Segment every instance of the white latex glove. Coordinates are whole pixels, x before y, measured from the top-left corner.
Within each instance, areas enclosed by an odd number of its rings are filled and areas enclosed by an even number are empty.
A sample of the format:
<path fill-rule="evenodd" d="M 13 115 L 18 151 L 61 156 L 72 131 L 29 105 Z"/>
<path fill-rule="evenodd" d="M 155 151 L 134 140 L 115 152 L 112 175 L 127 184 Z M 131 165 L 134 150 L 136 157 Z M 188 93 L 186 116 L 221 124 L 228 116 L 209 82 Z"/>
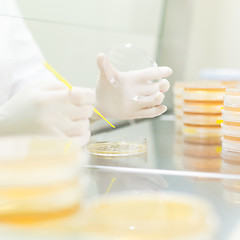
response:
<path fill-rule="evenodd" d="M 160 115 L 166 111 L 167 107 L 162 104 L 164 97 L 164 93 L 169 89 L 170 85 L 168 81 L 164 78 L 171 75 L 172 71 L 169 67 L 153 67 L 140 70 L 125 72 L 120 72 L 112 67 L 107 56 L 103 54 L 98 54 L 97 58 L 97 62 L 100 73 L 96 90 L 96 94 L 97 104 L 96 108 L 106 117 L 121 119 L 151 118 Z M 145 100 L 134 100 L 123 93 L 125 91 L 133 88 L 138 96 L 143 96 Z M 113 75 L 117 82 L 120 88 L 120 92 L 111 84 L 107 76 L 107 70 Z M 162 79 L 158 82 L 150 82 L 155 79 Z"/>
<path fill-rule="evenodd" d="M 40 81 L 29 84 L 6 102 L 6 103 L 0 106 L 0 135 L 7 134 L 36 134 L 59 135 L 64 135 L 70 137 L 79 137 L 83 144 L 87 142 L 90 136 L 89 123 L 89 119 L 93 112 L 93 105 L 95 101 L 95 95 L 93 91 L 89 89 L 74 87 L 71 91 L 61 82 L 57 80 L 48 81 Z"/>

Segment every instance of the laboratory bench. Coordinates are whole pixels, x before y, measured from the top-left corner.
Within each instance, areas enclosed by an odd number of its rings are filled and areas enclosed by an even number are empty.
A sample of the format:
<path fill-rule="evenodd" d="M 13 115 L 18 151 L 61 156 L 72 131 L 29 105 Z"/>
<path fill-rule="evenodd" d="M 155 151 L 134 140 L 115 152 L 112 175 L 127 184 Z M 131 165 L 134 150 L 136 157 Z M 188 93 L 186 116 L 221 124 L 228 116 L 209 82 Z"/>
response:
<path fill-rule="evenodd" d="M 236 238 L 232 238 L 233 234 L 240 225 L 240 175 L 237 174 L 236 167 L 234 172 L 228 171 L 225 172 L 221 162 L 221 157 L 220 148 L 214 145 L 214 155 L 206 156 L 201 146 L 191 146 L 190 149 L 195 151 L 188 151 L 188 146 L 184 146 L 184 141 L 179 131 L 176 131 L 174 115 L 166 114 L 151 120 L 112 122 L 117 126 L 114 130 L 106 126 L 104 122 L 99 122 L 92 126 L 92 141 L 99 139 L 129 139 L 130 136 L 140 141 L 147 149 L 146 153 L 135 154 L 122 156 L 104 156 L 91 154 L 87 147 L 85 161 L 79 169 L 79 181 L 84 189 L 84 205 L 89 206 L 98 199 L 107 199 L 112 197 L 127 196 L 140 198 L 145 194 L 179 194 L 186 197 L 200 199 L 210 205 L 209 215 L 214 215 L 214 219 L 210 225 L 214 229 L 217 234 L 215 238 L 209 237 L 194 238 L 194 239 L 215 240 L 235 240 L 240 239 L 238 234 Z M 83 234 L 79 227 L 85 220 L 80 211 L 80 214 L 76 213 L 65 218 L 57 220 L 30 226 L 19 226 L 3 224 L 0 225 L 0 239 L 9 240 L 25 240 L 56 239 L 60 240 L 64 239 L 73 240 L 77 239 L 88 240 L 116 240 L 136 240 L 140 238 L 126 238 L 118 235 L 114 236 L 110 235 L 105 236 L 101 234 Z M 105 216 L 105 207 L 100 212 L 100 216 Z M 212 149 L 208 149 L 208 153 L 212 153 Z M 210 147 L 207 143 L 205 147 Z M 212 165 L 208 163 L 214 161 Z"/>
<path fill-rule="evenodd" d="M 93 182 L 99 194 L 104 194 L 107 190 L 109 185 L 114 178 L 115 180 L 110 189 L 110 193 L 129 191 L 135 194 L 139 192 L 166 191 L 174 191 L 195 195 L 201 197 L 210 201 L 218 216 L 219 220 L 218 234 L 215 240 L 228 240 L 236 227 L 240 222 L 240 175 L 237 170 L 238 166 L 223 167 L 226 165 L 221 158 L 221 145 L 217 144 L 209 145 L 192 144 L 184 141 L 182 134 L 176 127 L 174 114 L 168 114 L 149 120 L 140 121 L 136 122 L 120 123 L 116 129 L 109 128 L 107 132 L 95 131 L 93 137 L 98 136 L 107 139 L 117 135 L 122 137 L 130 135 L 147 138 L 147 154 L 139 157 L 134 156 L 130 157 L 103 158 L 89 154 L 89 158 L 87 167 L 91 173 Z M 234 171 L 228 171 L 232 167 Z"/>

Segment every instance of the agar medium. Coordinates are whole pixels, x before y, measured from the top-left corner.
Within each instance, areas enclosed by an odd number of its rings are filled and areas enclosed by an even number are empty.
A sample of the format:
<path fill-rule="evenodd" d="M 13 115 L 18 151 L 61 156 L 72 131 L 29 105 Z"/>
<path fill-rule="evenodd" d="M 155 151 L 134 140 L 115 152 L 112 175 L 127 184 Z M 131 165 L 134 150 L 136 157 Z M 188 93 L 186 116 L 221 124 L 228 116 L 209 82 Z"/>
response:
<path fill-rule="evenodd" d="M 112 157 L 129 156 L 142 154 L 147 152 L 147 142 L 146 138 L 142 137 L 130 136 L 106 136 L 102 137 L 92 137 L 91 140 L 87 146 L 87 151 L 92 155 L 94 155 L 106 157 Z"/>

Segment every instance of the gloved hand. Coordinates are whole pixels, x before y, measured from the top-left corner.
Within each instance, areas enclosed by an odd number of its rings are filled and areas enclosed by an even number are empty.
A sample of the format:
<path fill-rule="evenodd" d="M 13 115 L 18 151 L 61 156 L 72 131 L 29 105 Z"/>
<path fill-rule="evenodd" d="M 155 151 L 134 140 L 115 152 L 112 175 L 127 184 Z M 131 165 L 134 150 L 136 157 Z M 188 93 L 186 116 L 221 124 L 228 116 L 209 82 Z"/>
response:
<path fill-rule="evenodd" d="M 167 110 L 167 107 L 162 104 L 164 97 L 164 93 L 169 89 L 170 85 L 168 81 L 164 78 L 171 75 L 172 71 L 169 67 L 153 67 L 140 70 L 125 72 L 119 72 L 111 65 L 107 56 L 103 54 L 98 54 L 97 58 L 97 62 L 99 70 L 99 77 L 96 89 L 96 97 L 97 103 L 96 108 L 106 117 L 120 119 L 152 118 L 162 114 Z M 145 97 L 142 100 L 134 100 L 126 94 L 130 89 L 134 89 L 136 95 Z M 117 90 L 110 81 L 108 72 L 112 76 L 113 76 L 120 90 Z M 155 79 L 162 79 L 158 82 L 150 82 Z"/>
<path fill-rule="evenodd" d="M 0 107 L 0 135 L 7 134 L 37 134 L 60 135 L 64 135 L 70 137 L 78 137 L 80 141 L 84 144 L 87 142 L 90 136 L 89 125 L 89 119 L 93 112 L 93 105 L 95 101 L 95 95 L 93 90 L 75 87 L 70 91 L 62 82 L 56 80 L 46 81 L 37 81 L 28 85 L 16 94 Z"/>

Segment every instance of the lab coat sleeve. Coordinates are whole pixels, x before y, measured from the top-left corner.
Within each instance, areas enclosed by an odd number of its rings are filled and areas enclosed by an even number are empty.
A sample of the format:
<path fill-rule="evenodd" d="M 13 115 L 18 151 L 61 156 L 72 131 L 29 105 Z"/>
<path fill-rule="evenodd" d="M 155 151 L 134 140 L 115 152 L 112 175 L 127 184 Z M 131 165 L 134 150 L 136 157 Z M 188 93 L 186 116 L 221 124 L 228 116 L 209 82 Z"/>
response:
<path fill-rule="evenodd" d="M 12 20 L 11 39 L 11 48 L 12 70 L 12 84 L 11 95 L 13 95 L 23 87 L 30 82 L 35 81 L 47 79 L 56 81 L 56 78 L 43 66 L 44 58 L 38 46 L 26 25 L 23 19 L 17 18 Z M 13 12 L 20 16 L 21 14 L 15 2 L 13 0 L 12 5 Z"/>

